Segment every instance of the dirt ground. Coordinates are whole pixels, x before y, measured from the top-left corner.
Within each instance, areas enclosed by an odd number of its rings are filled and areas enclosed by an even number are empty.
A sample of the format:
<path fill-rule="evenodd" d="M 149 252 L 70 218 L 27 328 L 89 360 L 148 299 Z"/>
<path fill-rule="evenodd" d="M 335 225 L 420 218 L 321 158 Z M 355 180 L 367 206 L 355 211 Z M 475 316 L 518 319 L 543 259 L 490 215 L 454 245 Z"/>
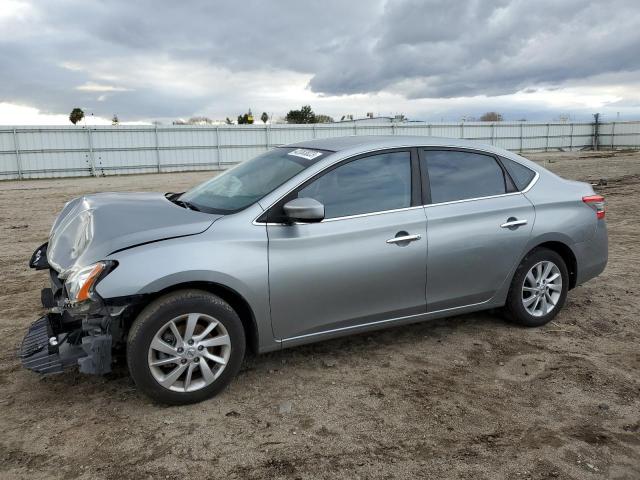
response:
<path fill-rule="evenodd" d="M 47 284 L 47 274 L 28 270 L 27 261 L 33 250 L 45 240 L 57 212 L 72 197 L 88 192 L 134 190 L 178 191 L 210 176 L 210 172 L 0 183 L 0 269 L 3 281 L 0 293 L 0 335 L 5 345 L 0 356 L 0 478 L 64 479 L 184 478 L 295 479 L 327 478 L 596 479 L 640 479 L 640 471 L 640 187 L 640 153 L 586 153 L 529 155 L 565 177 L 593 181 L 606 178 L 607 184 L 596 189 L 607 196 L 610 243 L 609 265 L 602 276 L 570 292 L 567 306 L 550 325 L 536 329 L 518 328 L 489 313 L 474 314 L 335 340 L 247 359 L 240 375 L 225 392 L 210 401 L 186 407 L 159 407 L 140 395 L 123 367 L 106 377 L 85 376 L 72 372 L 44 378 L 21 368 L 15 353 L 28 325 L 40 315 L 39 290 Z"/>

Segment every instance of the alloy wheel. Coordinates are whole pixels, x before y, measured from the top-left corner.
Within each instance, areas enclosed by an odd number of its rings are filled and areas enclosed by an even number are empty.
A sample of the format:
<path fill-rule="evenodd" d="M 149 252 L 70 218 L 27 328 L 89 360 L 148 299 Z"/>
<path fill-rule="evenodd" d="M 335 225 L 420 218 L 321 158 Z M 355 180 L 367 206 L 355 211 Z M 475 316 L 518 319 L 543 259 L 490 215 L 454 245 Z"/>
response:
<path fill-rule="evenodd" d="M 540 317 L 545 315 L 552 311 L 556 306 L 562 294 L 562 275 L 557 265 L 550 261 L 542 261 L 535 264 L 529 271 L 525 277 L 522 288 L 522 301 L 523 305 L 529 314 L 536 317 Z"/>
<path fill-rule="evenodd" d="M 153 377 L 163 387 L 176 392 L 193 392 L 206 387 L 215 381 L 225 369 L 231 353 L 231 342 L 228 332 L 222 323 L 209 315 L 198 313 L 189 313 L 173 318 L 162 326 L 156 333 L 153 338 L 148 351 L 148 366 Z"/>

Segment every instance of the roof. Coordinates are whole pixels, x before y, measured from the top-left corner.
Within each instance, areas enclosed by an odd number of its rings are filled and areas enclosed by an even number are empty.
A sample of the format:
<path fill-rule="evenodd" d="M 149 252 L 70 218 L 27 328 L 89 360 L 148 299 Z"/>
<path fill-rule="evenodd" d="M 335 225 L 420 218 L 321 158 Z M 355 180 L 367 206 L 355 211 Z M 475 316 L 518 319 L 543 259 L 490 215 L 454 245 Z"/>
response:
<path fill-rule="evenodd" d="M 376 149 L 405 147 L 416 146 L 443 146 L 481 149 L 498 153 L 506 152 L 505 150 L 497 148 L 487 144 L 461 139 L 439 137 L 419 136 L 379 135 L 353 135 L 340 137 L 322 138 L 305 141 L 288 145 L 287 146 L 313 149 L 326 150 L 337 152 L 345 150 L 349 150 L 357 153 L 357 150 L 364 152 Z"/>
<path fill-rule="evenodd" d="M 525 165 L 535 171 L 540 171 L 540 166 L 513 152 L 481 142 L 471 140 L 440 137 L 418 136 L 382 135 L 355 136 L 357 135 L 327 138 L 320 138 L 287 145 L 287 147 L 295 147 L 339 152 L 340 156 L 345 157 L 384 149 L 395 148 L 423 146 L 466 148 L 482 151 L 509 158 Z"/>

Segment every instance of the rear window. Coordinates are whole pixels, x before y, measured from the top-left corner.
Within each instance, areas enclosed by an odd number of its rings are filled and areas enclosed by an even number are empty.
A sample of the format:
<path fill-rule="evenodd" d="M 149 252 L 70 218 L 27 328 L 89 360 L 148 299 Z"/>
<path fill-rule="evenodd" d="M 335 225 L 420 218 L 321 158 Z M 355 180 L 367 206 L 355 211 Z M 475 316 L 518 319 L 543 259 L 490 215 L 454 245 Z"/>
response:
<path fill-rule="evenodd" d="M 535 172 L 528 168 L 512 160 L 502 157 L 501 156 L 501 161 L 504 166 L 508 172 L 515 184 L 518 190 L 523 190 L 528 186 L 535 176 Z"/>

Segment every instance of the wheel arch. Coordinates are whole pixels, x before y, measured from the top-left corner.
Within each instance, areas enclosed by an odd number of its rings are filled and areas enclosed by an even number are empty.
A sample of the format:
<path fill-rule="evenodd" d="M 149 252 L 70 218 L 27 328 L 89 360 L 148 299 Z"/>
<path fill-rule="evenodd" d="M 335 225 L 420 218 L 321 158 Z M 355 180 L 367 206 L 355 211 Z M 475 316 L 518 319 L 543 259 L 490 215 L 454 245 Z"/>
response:
<path fill-rule="evenodd" d="M 528 250 L 525 257 L 534 250 L 540 248 L 546 248 L 555 252 L 561 256 L 565 263 L 569 274 L 569 289 L 573 289 L 577 285 L 578 268 L 576 255 L 568 244 L 558 240 L 549 240 L 539 243 Z"/>
<path fill-rule="evenodd" d="M 228 303 L 237 313 L 242 323 L 245 333 L 247 348 L 253 355 L 259 353 L 259 333 L 254 312 L 247 300 L 235 290 L 223 284 L 207 281 L 189 281 L 174 284 L 166 287 L 158 291 L 144 295 L 143 299 L 136 304 L 134 318 L 152 301 L 172 292 L 187 289 L 199 289 L 216 295 Z"/>

